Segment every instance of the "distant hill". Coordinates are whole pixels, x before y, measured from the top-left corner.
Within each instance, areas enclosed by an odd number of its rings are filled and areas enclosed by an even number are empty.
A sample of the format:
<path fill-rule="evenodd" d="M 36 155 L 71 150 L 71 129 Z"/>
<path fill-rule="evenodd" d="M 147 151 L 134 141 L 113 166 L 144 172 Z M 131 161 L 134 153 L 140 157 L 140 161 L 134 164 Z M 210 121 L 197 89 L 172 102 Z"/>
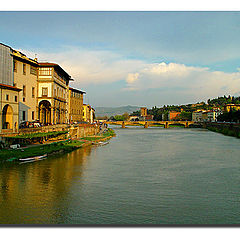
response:
<path fill-rule="evenodd" d="M 141 110 L 139 109 L 141 108 L 136 106 L 132 106 L 128 105 L 130 106 L 114 107 L 95 107 L 95 114 L 97 117 L 101 116 L 106 116 L 110 117 L 116 115 L 121 115 L 125 113 L 126 112 L 130 114 L 131 113 L 135 111 Z"/>

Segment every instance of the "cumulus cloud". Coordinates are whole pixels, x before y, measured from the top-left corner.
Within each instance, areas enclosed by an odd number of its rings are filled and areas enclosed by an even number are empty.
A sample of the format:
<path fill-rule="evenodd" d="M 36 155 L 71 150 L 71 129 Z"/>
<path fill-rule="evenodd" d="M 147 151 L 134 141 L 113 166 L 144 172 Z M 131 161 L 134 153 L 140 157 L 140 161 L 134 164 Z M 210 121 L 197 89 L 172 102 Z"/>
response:
<path fill-rule="evenodd" d="M 227 73 L 219 71 L 212 71 L 208 68 L 196 67 L 191 66 L 187 66 L 183 64 L 173 63 L 167 63 L 162 62 L 162 63 L 153 64 L 149 64 L 148 66 L 137 72 L 132 73 L 126 78 L 127 88 L 131 90 L 138 90 L 157 89 L 155 88 L 172 90 L 172 94 L 177 91 L 182 93 L 182 95 L 191 93 L 197 96 L 202 97 L 209 97 L 227 94 L 238 95 L 240 92 L 240 72 L 231 73 Z M 129 79 L 129 76 L 138 76 L 136 77 L 133 82 L 131 77 Z"/>
<path fill-rule="evenodd" d="M 38 59 L 42 61 L 54 62 L 60 64 L 75 80 L 74 85 L 80 88 L 89 84 L 106 84 L 116 82 L 121 80 L 126 82 L 126 87 L 118 90 L 126 91 L 145 91 L 153 89 L 162 91 L 163 94 L 176 95 L 183 99 L 187 96 L 194 96 L 195 99 L 204 99 L 227 94 L 236 95 L 240 95 L 240 74 L 239 70 L 233 73 L 227 73 L 220 71 L 212 71 L 206 67 L 189 66 L 178 63 L 168 63 L 162 62 L 153 64 L 142 60 L 134 59 L 129 59 L 122 55 L 113 51 L 91 50 L 75 47 L 66 47 L 55 53 L 40 51 L 36 51 Z M 31 57 L 34 58 L 35 53 L 23 49 L 22 52 Z"/>
<path fill-rule="evenodd" d="M 95 50 L 90 50 L 74 47 L 66 47 L 60 51 L 56 53 L 52 53 L 41 51 L 37 51 L 37 56 L 39 61 L 45 61 L 58 63 L 61 66 L 72 76 L 75 81 L 75 84 L 79 83 L 84 84 L 98 84 L 116 82 L 116 81 L 125 80 L 125 79 L 129 72 L 137 71 L 144 67 L 146 64 L 144 61 L 132 59 L 128 59 L 117 53 L 111 51 Z M 25 54 L 33 58 L 35 54 L 26 50 L 20 50 Z"/>

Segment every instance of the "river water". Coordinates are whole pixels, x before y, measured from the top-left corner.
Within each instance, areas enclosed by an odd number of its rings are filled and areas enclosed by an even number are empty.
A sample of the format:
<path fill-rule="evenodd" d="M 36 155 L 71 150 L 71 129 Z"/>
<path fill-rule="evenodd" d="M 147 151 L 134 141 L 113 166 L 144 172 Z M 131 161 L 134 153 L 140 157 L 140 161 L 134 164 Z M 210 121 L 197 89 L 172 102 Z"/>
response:
<path fill-rule="evenodd" d="M 115 128 L 117 136 L 111 139 L 110 144 L 99 147 L 88 147 L 64 155 L 52 157 L 41 161 L 23 164 L 15 163 L 5 163 L 0 165 L 0 224 L 7 224 L 240 224 L 240 140 L 236 138 L 227 136 L 201 129 L 191 129 L 173 128 L 169 129 L 133 127 L 123 129 Z"/>

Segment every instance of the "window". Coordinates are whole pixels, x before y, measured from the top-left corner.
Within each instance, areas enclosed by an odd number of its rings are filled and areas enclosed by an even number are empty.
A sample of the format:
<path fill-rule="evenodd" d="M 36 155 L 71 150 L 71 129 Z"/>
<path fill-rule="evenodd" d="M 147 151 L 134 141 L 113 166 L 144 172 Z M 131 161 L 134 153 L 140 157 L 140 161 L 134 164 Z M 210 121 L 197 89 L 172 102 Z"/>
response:
<path fill-rule="evenodd" d="M 14 59 L 13 64 L 14 73 L 15 72 L 17 72 L 17 63 Z"/>
<path fill-rule="evenodd" d="M 34 111 L 32 111 L 32 120 L 34 120 Z"/>
<path fill-rule="evenodd" d="M 32 87 L 32 98 L 36 97 L 35 96 L 35 87 Z"/>
<path fill-rule="evenodd" d="M 15 96 L 15 102 L 17 102 L 17 96 Z"/>
<path fill-rule="evenodd" d="M 9 99 L 9 95 L 7 93 L 6 98 L 7 102 Z"/>
<path fill-rule="evenodd" d="M 44 75 L 51 76 L 52 74 L 52 68 L 40 68 L 39 71 L 39 75 Z"/>
<path fill-rule="evenodd" d="M 22 90 L 23 96 L 26 96 L 26 87 L 27 86 L 23 85 L 23 92 Z"/>
<path fill-rule="evenodd" d="M 32 66 L 30 66 L 30 74 L 37 75 L 37 68 Z"/>
<path fill-rule="evenodd" d="M 48 95 L 48 88 L 47 87 L 43 87 L 42 90 L 42 96 L 47 97 Z"/>
<path fill-rule="evenodd" d="M 23 102 L 25 102 L 25 97 L 23 97 Z"/>
<path fill-rule="evenodd" d="M 25 121 L 26 119 L 26 112 L 24 111 L 22 111 L 22 120 Z"/>
<path fill-rule="evenodd" d="M 23 64 L 23 74 L 26 75 L 26 64 Z"/>

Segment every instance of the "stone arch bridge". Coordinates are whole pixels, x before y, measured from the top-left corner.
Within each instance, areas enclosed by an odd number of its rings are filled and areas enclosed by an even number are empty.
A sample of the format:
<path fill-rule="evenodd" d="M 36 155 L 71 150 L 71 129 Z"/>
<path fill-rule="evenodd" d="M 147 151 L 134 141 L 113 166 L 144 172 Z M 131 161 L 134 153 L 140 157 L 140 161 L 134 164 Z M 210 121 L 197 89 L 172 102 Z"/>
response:
<path fill-rule="evenodd" d="M 123 129 L 124 128 L 128 125 L 130 126 L 134 126 L 141 125 L 145 127 L 143 128 L 148 128 L 149 126 L 158 125 L 163 125 L 165 129 L 169 127 L 169 125 L 182 125 L 186 128 L 190 126 L 190 125 L 196 123 L 192 121 L 107 121 L 104 123 L 108 124 L 121 125 Z"/>

